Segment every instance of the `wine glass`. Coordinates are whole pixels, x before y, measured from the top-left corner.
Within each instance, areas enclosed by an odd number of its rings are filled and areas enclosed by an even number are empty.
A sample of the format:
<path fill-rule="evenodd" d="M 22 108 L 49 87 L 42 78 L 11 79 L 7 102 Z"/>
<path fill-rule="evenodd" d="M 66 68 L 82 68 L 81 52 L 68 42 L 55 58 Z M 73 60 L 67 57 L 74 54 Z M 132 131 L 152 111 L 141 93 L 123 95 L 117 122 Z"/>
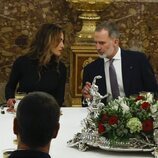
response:
<path fill-rule="evenodd" d="M 14 106 L 15 112 L 19 103 L 23 98 L 26 94 L 25 92 L 17 92 L 15 95 L 15 100 L 17 102 L 15 102 Z"/>

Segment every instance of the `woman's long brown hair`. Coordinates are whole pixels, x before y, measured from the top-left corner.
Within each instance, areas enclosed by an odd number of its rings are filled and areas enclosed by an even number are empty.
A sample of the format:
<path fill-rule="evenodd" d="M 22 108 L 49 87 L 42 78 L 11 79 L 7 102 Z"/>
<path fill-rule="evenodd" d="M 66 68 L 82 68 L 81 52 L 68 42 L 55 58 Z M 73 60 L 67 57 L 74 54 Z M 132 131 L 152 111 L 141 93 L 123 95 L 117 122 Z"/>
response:
<path fill-rule="evenodd" d="M 43 24 L 42 26 L 37 32 L 30 45 L 29 51 L 29 55 L 34 59 L 37 59 L 38 61 L 39 67 L 44 66 L 46 66 L 50 61 L 53 55 L 53 52 L 51 50 L 52 44 L 55 47 L 57 47 L 60 42 L 61 38 L 62 29 L 58 26 L 54 24 Z M 55 56 L 54 58 L 56 58 Z"/>

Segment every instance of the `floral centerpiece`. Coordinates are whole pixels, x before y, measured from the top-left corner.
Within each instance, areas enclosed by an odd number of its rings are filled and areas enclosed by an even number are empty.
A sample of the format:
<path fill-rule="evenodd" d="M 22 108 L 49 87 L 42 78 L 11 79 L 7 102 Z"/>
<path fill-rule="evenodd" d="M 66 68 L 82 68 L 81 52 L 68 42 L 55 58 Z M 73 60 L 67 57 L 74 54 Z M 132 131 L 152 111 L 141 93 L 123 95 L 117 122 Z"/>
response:
<path fill-rule="evenodd" d="M 89 146 L 98 147 L 105 150 L 120 151 L 151 151 L 155 150 L 155 154 L 158 147 L 158 100 L 154 97 L 153 93 L 147 92 L 142 92 L 138 95 L 129 97 L 130 98 L 124 97 L 120 97 L 107 103 L 107 106 L 101 103 L 100 99 L 105 97 L 98 95 L 98 91 L 96 92 L 91 89 L 93 100 L 88 102 L 88 114 L 86 118 L 81 122 L 83 127 L 80 133 L 77 133 L 74 138 L 68 141 L 68 146 L 77 146 L 79 150 L 85 151 Z M 97 76 L 94 80 L 92 87 L 96 87 L 95 83 L 96 79 L 101 78 Z"/>
<path fill-rule="evenodd" d="M 158 111 L 158 101 L 155 100 L 152 93 L 140 93 L 140 95 L 133 97 L 128 98 L 124 97 L 123 98 L 119 97 L 119 98 L 109 102 L 106 106 L 101 106 L 103 107 L 98 108 L 97 114 L 96 116 L 91 118 L 95 123 L 96 127 L 98 130 L 98 134 L 109 139 L 111 143 L 118 141 L 124 141 L 124 142 L 128 141 L 128 142 L 133 139 L 136 144 L 136 141 L 140 147 L 141 143 L 143 148 L 151 146 L 153 146 L 154 142 L 154 138 L 153 136 L 155 125 L 156 127 L 155 120 L 157 119 Z"/>

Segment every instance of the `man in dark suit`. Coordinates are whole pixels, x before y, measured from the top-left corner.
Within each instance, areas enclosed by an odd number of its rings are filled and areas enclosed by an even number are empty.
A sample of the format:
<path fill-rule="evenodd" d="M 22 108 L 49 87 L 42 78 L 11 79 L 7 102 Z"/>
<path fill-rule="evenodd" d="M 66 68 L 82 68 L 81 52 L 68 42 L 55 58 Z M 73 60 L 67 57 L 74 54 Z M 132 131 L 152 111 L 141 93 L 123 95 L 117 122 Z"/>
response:
<path fill-rule="evenodd" d="M 106 93 L 110 94 L 108 98 L 103 100 L 104 103 L 112 99 L 114 99 L 113 94 L 112 82 L 111 80 L 115 75 L 110 76 L 110 71 L 109 69 L 111 61 L 112 61 L 116 76 L 117 84 L 118 88 L 118 96 L 128 96 L 137 94 L 142 91 L 154 92 L 158 93 L 158 87 L 154 73 L 152 68 L 149 62 L 144 53 L 134 51 L 130 51 L 124 50 L 119 47 L 119 31 L 117 27 L 114 23 L 105 21 L 100 24 L 96 28 L 94 36 L 94 40 L 96 44 L 96 48 L 98 52 L 99 58 L 93 62 L 89 64 L 84 68 L 83 79 L 83 87 L 82 92 L 83 98 L 91 98 L 89 90 L 94 77 L 101 74 L 102 78 L 96 81 L 99 88 L 99 93 L 104 96 Z M 87 106 L 84 103 L 83 106 Z"/>
<path fill-rule="evenodd" d="M 14 120 L 14 132 L 17 136 L 18 144 L 18 150 L 16 150 L 8 157 L 11 158 L 50 158 L 49 152 L 50 144 L 52 138 L 56 138 L 58 132 L 59 126 L 59 122 L 60 110 L 59 106 L 53 96 L 43 92 L 32 92 L 23 98 L 20 102 L 17 109 L 16 117 Z"/>

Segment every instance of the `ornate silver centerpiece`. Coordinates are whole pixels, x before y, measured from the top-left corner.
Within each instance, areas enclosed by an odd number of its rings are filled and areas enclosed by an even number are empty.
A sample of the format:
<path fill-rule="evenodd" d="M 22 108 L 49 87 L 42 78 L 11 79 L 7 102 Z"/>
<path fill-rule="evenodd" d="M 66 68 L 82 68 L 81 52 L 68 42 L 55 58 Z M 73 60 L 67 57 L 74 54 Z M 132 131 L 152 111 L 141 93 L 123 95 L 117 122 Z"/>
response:
<path fill-rule="evenodd" d="M 96 84 L 96 80 L 101 78 L 101 76 L 95 76 L 89 93 L 93 96 L 91 100 L 86 100 L 88 104 L 88 111 L 87 118 L 83 119 L 81 123 L 83 127 L 80 133 L 75 134 L 73 139 L 70 140 L 66 143 L 70 146 L 76 146 L 79 150 L 83 151 L 87 150 L 91 146 L 100 148 L 104 150 L 113 151 L 120 151 L 129 152 L 133 151 L 150 152 L 157 158 L 158 158 L 158 101 L 156 101 L 151 93 L 147 92 L 143 93 L 138 97 L 136 99 L 123 97 L 124 98 L 119 98 L 109 102 L 106 106 L 100 101 L 108 96 L 108 93 L 103 96 L 98 92 L 99 88 Z M 97 121 L 101 114 L 107 113 L 110 111 L 111 113 L 115 112 L 120 111 L 121 116 L 126 117 L 118 120 L 114 120 L 118 123 L 114 124 L 109 124 L 112 126 L 106 126 L 106 122 L 102 123 L 103 128 L 99 129 Z M 135 106 L 142 108 L 139 113 L 135 116 L 131 111 L 135 109 Z M 145 124 L 144 123 L 146 120 L 151 123 L 149 127 L 145 128 Z M 118 139 L 118 133 L 122 139 L 125 134 L 125 137 L 129 138 L 125 140 Z M 112 130 L 114 137 L 108 135 Z M 127 123 L 120 123 L 122 120 L 126 120 Z M 105 133 L 104 128 L 108 131 L 109 129 L 109 133 Z M 138 114 L 147 116 L 143 116 L 137 117 Z M 123 132 L 120 134 L 120 128 Z M 122 128 L 118 125 L 121 124 Z M 119 133 L 116 131 L 119 130 Z M 147 133 L 150 132 L 150 135 Z M 131 134 L 127 134 L 131 132 Z M 134 125 L 133 123 L 134 120 Z"/>
<path fill-rule="evenodd" d="M 101 105 L 102 105 L 101 100 L 109 96 L 109 94 L 105 94 L 103 97 L 98 91 L 99 91 L 98 85 L 97 87 L 96 82 L 97 79 L 101 79 L 103 77 L 99 75 L 97 76 L 95 76 L 92 83 L 90 90 L 90 94 L 92 97 L 92 99 L 86 99 L 86 104 L 87 102 L 88 107 L 96 108 Z"/>

